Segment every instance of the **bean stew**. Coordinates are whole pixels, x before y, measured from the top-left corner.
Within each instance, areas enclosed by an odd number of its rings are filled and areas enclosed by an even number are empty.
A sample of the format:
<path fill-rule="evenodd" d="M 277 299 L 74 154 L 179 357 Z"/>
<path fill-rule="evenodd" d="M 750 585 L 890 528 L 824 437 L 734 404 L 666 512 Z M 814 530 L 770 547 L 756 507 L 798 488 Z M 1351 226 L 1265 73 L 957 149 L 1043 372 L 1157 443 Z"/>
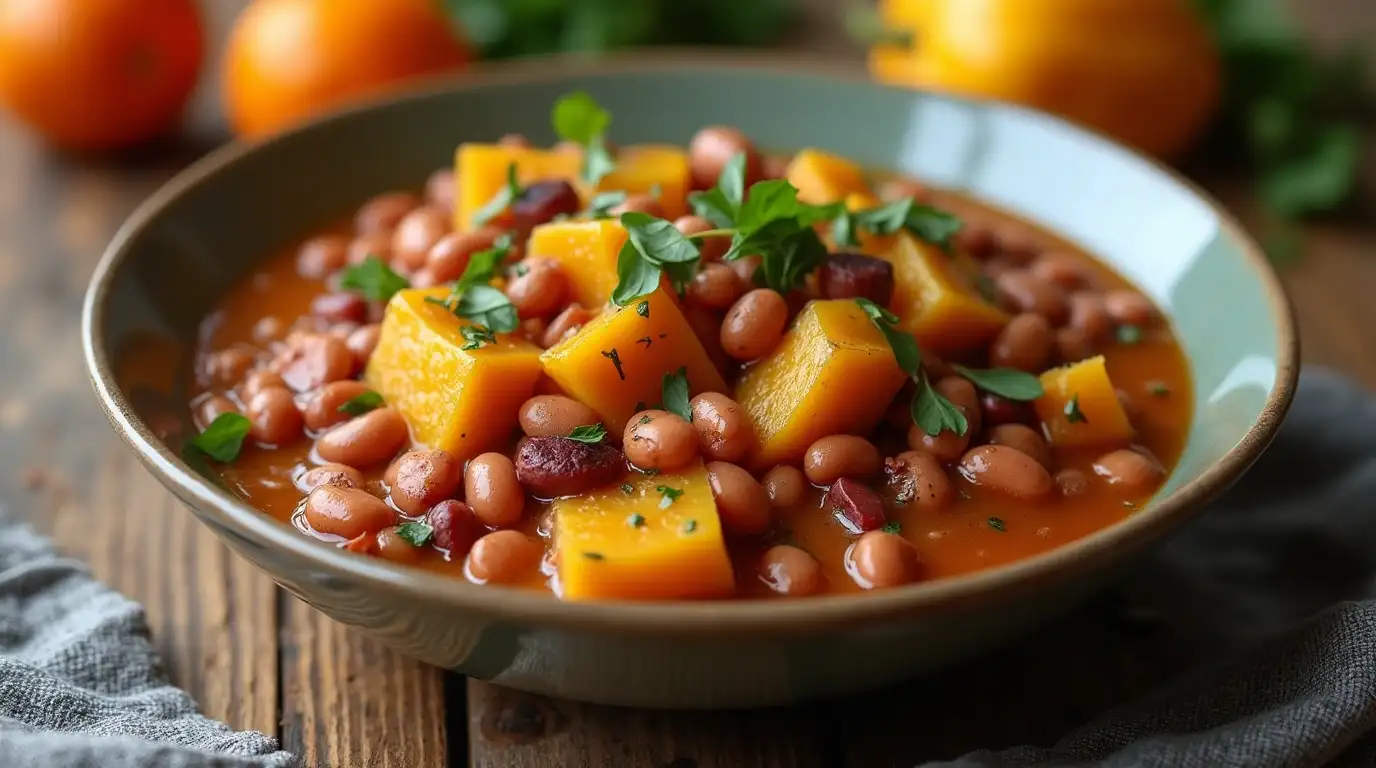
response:
<path fill-rule="evenodd" d="M 1192 410 L 1188 365 L 1160 309 L 1124 279 L 1063 238 L 966 197 L 892 174 L 872 173 L 821 149 L 767 155 L 732 127 L 704 127 L 687 146 L 614 146 L 605 136 L 612 118 L 586 93 L 558 101 L 552 117 L 561 143 L 539 149 L 518 135 L 458 147 L 454 169 L 439 169 L 417 190 L 386 191 L 363 203 L 349 218 L 264 262 L 204 320 L 195 361 L 191 446 L 243 500 L 330 546 L 483 583 L 542 589 L 569 601 L 791 597 L 883 589 L 975 571 L 1042 553 L 1133 515 L 1159 488 L 1182 450 Z"/>

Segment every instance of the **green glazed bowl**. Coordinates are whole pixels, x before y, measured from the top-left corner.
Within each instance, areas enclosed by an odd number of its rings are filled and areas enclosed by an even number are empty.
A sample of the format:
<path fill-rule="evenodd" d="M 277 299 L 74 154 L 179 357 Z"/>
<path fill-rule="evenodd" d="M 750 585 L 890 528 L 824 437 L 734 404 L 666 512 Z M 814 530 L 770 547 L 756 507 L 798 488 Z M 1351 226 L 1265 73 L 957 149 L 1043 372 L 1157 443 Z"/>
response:
<path fill-rule="evenodd" d="M 1291 309 L 1258 248 L 1218 205 L 1164 167 L 1052 117 L 1006 105 L 970 102 L 836 77 L 804 74 L 799 66 L 680 63 L 662 57 L 596 64 L 571 62 L 479 73 L 326 118 L 256 146 L 228 145 L 195 164 L 148 200 L 120 231 L 97 269 L 83 312 L 85 356 L 98 395 L 112 423 L 154 474 L 225 542 L 302 600 L 416 658 L 503 685 L 585 701 L 649 707 L 714 708 L 770 705 L 861 690 L 912 676 L 982 651 L 1072 606 L 1188 520 L 1243 473 L 1270 441 L 1291 399 L 1297 373 L 1297 343 Z M 765 147 L 817 146 L 970 193 L 1077 240 L 1138 284 L 1168 312 L 1192 364 L 1196 410 L 1183 458 L 1153 503 L 1125 521 L 1044 555 L 976 574 L 869 594 L 786 601 L 641 604 L 569 604 L 532 592 L 477 586 L 322 545 L 259 513 L 185 463 L 173 448 L 185 424 L 185 375 L 125 392 L 113 374 L 121 355 L 156 338 L 188 349 L 203 312 L 260 258 L 336 218 L 379 190 L 419 185 L 427 172 L 448 162 L 458 143 L 520 131 L 538 142 L 553 141 L 547 113 L 557 95 L 585 88 L 613 112 L 616 142 L 684 142 L 705 123 L 735 124 Z"/>

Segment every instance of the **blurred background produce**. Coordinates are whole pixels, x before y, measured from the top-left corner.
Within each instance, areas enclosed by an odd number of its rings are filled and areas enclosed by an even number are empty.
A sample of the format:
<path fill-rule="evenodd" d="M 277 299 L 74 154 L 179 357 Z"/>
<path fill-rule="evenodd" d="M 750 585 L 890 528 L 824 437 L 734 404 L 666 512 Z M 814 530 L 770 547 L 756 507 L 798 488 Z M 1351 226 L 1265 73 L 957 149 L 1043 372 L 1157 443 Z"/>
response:
<path fill-rule="evenodd" d="M 5 0 L 0 3 L 0 105 L 60 149 L 115 150 L 154 139 L 175 124 L 197 79 L 213 82 L 225 121 L 239 137 L 258 137 L 349 102 L 431 75 L 461 71 L 468 62 L 563 52 L 591 55 L 625 48 L 667 45 L 770 47 L 785 39 L 799 49 L 799 16 L 806 10 L 814 27 L 806 45 L 821 65 L 837 60 L 854 63 L 867 46 L 869 72 L 887 83 L 1014 101 L 1061 114 L 1191 170 L 1228 163 L 1247 169 L 1276 221 L 1337 210 L 1352 196 L 1362 152 L 1360 124 L 1368 103 L 1363 62 L 1356 54 L 1322 58 L 1306 48 L 1280 0 L 856 0 L 529 0 Z M 245 7 L 213 56 L 202 56 L 205 37 L 197 2 Z"/>

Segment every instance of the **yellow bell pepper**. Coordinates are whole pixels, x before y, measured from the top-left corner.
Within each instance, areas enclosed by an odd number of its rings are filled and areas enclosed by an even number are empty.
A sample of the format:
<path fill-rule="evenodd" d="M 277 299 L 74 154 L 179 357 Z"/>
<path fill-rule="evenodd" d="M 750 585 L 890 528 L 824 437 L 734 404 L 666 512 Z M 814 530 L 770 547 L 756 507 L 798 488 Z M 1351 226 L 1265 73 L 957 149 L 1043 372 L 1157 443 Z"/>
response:
<path fill-rule="evenodd" d="M 1222 79 L 1220 57 L 1204 21 L 1186 0 L 879 0 L 880 18 L 888 34 L 870 50 L 870 74 L 882 82 L 1018 103 L 1050 112 L 1097 130 L 1148 153 L 1169 159 L 1185 152 L 1206 127 L 1219 100 Z"/>

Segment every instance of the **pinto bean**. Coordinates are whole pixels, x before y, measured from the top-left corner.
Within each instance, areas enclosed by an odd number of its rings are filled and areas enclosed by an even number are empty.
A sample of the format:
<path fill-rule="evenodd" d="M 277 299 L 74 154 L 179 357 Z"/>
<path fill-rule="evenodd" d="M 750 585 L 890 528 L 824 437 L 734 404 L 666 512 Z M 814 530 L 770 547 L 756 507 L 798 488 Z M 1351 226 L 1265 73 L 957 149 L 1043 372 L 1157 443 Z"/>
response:
<path fill-rule="evenodd" d="M 917 580 L 921 572 L 921 558 L 915 546 L 899 535 L 876 530 L 865 533 L 848 549 L 845 559 L 846 570 L 862 589 L 877 589 L 897 587 Z"/>
<path fill-rule="evenodd" d="M 581 208 L 581 202 L 576 189 L 567 180 L 546 180 L 534 183 L 524 188 L 521 194 L 511 205 L 511 211 L 515 228 L 523 232 L 527 232 L 537 226 L 551 221 L 560 215 L 571 216 L 577 213 Z"/>
<path fill-rule="evenodd" d="M 762 263 L 760 256 L 747 256 L 738 259 L 734 259 L 726 263 L 736 274 L 741 283 L 743 293 L 753 290 L 757 287 L 754 278 Z"/>
<path fill-rule="evenodd" d="M 539 543 L 520 531 L 502 530 L 486 534 L 475 543 L 468 554 L 465 567 L 466 573 L 471 580 L 477 583 L 513 584 L 536 572 L 543 554 L 543 548 Z"/>
<path fill-rule="evenodd" d="M 1089 491 L 1089 477 L 1082 470 L 1071 468 L 1060 470 L 1053 478 L 1061 496 L 1068 498 L 1081 496 Z"/>
<path fill-rule="evenodd" d="M 919 451 L 908 451 L 885 461 L 885 470 L 888 485 L 896 504 L 913 506 L 922 510 L 938 511 L 950 505 L 955 497 L 954 489 L 944 470 L 935 457 Z"/>
<path fill-rule="evenodd" d="M 551 436 L 566 437 L 578 426 L 595 425 L 600 423 L 600 419 L 591 408 L 573 399 L 558 395 L 538 395 L 527 400 L 518 411 L 519 422 L 525 434 L 534 437 L 546 437 Z"/>
<path fill-rule="evenodd" d="M 316 295 L 311 301 L 309 313 L 328 323 L 339 323 L 346 322 L 359 323 L 366 319 L 368 312 L 367 302 L 358 294 L 340 291 Z"/>
<path fill-rule="evenodd" d="M 882 307 L 887 306 L 894 290 L 894 274 L 892 264 L 882 259 L 861 254 L 848 252 L 834 254 L 828 257 L 821 267 L 818 276 L 821 297 L 829 299 L 865 298 Z"/>
<path fill-rule="evenodd" d="M 1012 498 L 1030 500 L 1044 497 L 1052 491 L 1053 486 L 1050 474 L 1044 466 L 1028 454 L 1006 445 L 987 445 L 969 450 L 962 459 L 959 468 L 960 473 L 974 485 L 987 488 Z"/>
<path fill-rule="evenodd" d="M 367 467 L 382 463 L 392 458 L 409 441 L 409 433 L 403 417 L 392 408 L 382 407 L 331 428 L 316 440 L 315 453 L 325 461 L 340 463 L 356 467 Z"/>
<path fill-rule="evenodd" d="M 790 465 L 778 465 L 769 471 L 765 476 L 762 483 L 774 507 L 784 509 L 795 507 L 803 502 L 808 486 L 806 478 L 802 471 Z"/>
<path fill-rule="evenodd" d="M 545 318 L 555 314 L 566 304 L 569 287 L 567 278 L 557 262 L 539 259 L 523 262 L 527 267 L 524 274 L 519 274 L 506 285 L 505 293 L 522 318 Z"/>
<path fill-rule="evenodd" d="M 441 501 L 452 496 L 458 491 L 463 479 L 463 469 L 461 463 L 447 452 L 440 450 L 426 450 L 406 452 L 390 465 L 386 472 L 386 481 L 393 504 L 405 514 L 415 516 L 422 514 Z"/>
<path fill-rule="evenodd" d="M 1072 326 L 1058 329 L 1056 333 L 1056 344 L 1057 356 L 1062 364 L 1071 364 L 1092 357 L 1095 353 L 1095 345 L 1083 330 Z"/>
<path fill-rule="evenodd" d="M 447 167 L 438 169 L 428 177 L 424 189 L 426 202 L 431 205 L 444 210 L 450 211 L 454 210 L 456 195 L 456 178 L 453 170 Z"/>
<path fill-rule="evenodd" d="M 252 371 L 245 377 L 239 388 L 242 399 L 246 401 L 250 399 L 259 392 L 265 389 L 275 387 L 286 388 L 285 382 L 280 375 L 273 371 L 263 368 L 259 368 Z"/>
<path fill-rule="evenodd" d="M 1034 261 L 1030 268 L 1032 275 L 1040 280 L 1058 285 L 1068 290 L 1074 290 L 1085 286 L 1088 281 L 1088 275 L 1084 267 L 1076 257 L 1066 253 L 1052 251 L 1043 254 Z"/>
<path fill-rule="evenodd" d="M 391 248 L 393 261 L 404 269 L 414 271 L 426 264 L 428 254 L 434 245 L 452 230 L 451 213 L 434 206 L 424 205 L 408 213 L 398 224 L 393 234 Z"/>
<path fill-rule="evenodd" d="M 295 487 L 304 494 L 308 494 L 321 485 L 334 485 L 339 487 L 364 489 L 365 481 L 362 474 L 356 469 L 345 465 L 334 463 L 326 463 L 311 468 L 299 474 L 294 480 Z"/>
<path fill-rule="evenodd" d="M 1055 337 L 1050 323 L 1040 314 L 1024 313 L 1014 317 L 999 333 L 990 350 L 989 359 L 992 366 L 1012 368 L 1033 373 L 1039 373 L 1047 368 L 1052 357 Z"/>
<path fill-rule="evenodd" d="M 596 317 L 596 313 L 577 304 L 572 304 L 567 307 L 550 322 L 541 340 L 541 345 L 545 348 L 551 348 L 575 334 L 587 323 Z"/>
<path fill-rule="evenodd" d="M 622 214 L 630 212 L 644 213 L 657 218 L 662 218 L 664 214 L 662 206 L 658 200 L 651 195 L 643 194 L 634 194 L 628 196 L 624 201 L 612 207 L 607 211 L 613 216 L 619 218 Z"/>
<path fill-rule="evenodd" d="M 761 175 L 761 157 L 751 141 L 740 130 L 725 126 L 709 126 L 701 129 L 691 139 L 688 150 L 689 162 L 694 189 L 707 189 L 715 185 L 724 167 L 737 153 L 744 153 L 746 158 L 745 177 L 747 184 L 759 179 Z"/>
<path fill-rule="evenodd" d="M 705 264 L 720 261 L 723 256 L 729 248 L 731 239 L 728 235 L 694 240 L 698 246 L 701 262 Z M 673 222 L 675 227 L 682 235 L 689 236 L 712 230 L 716 228 L 711 222 L 702 217 L 694 215 L 686 215 L 680 217 Z"/>
<path fill-rule="evenodd" d="M 877 448 L 865 438 L 851 435 L 838 434 L 822 438 L 811 444 L 804 456 L 803 469 L 808 479 L 814 484 L 824 486 L 832 484 L 842 477 L 863 478 L 873 477 L 881 471 L 883 464 Z"/>
<path fill-rule="evenodd" d="M 1034 313 L 1045 317 L 1054 327 L 1063 324 L 1069 313 L 1068 297 L 1064 289 L 1057 284 L 1038 279 L 1026 270 L 1010 270 L 1000 275 L 996 280 L 1000 301 L 1006 309 L 1020 313 Z"/>
<path fill-rule="evenodd" d="M 367 384 L 352 379 L 328 383 L 307 397 L 303 411 L 306 427 L 315 433 L 351 419 L 351 415 L 340 411 L 341 406 L 357 397 L 371 391 Z"/>
<path fill-rule="evenodd" d="M 253 326 L 252 335 L 255 342 L 266 345 L 272 342 L 280 341 L 286 333 L 286 325 L 282 320 L 274 316 L 266 316 L 259 319 Z"/>
<path fill-rule="evenodd" d="M 427 511 L 425 520 L 433 529 L 433 542 L 436 547 L 447 550 L 451 558 L 461 557 L 467 554 L 475 542 L 484 532 L 483 526 L 466 503 L 452 499 L 444 499 Z"/>
<path fill-rule="evenodd" d="M 196 426 L 204 431 L 217 417 L 226 413 L 239 413 L 239 409 L 231 399 L 221 395 L 206 395 L 199 399 L 193 408 Z"/>
<path fill-rule="evenodd" d="M 354 222 L 355 228 L 361 235 L 380 232 L 390 232 L 398 227 L 403 218 L 422 204 L 420 199 L 413 193 L 406 191 L 397 191 L 378 195 L 365 202 L 356 213 Z"/>
<path fill-rule="evenodd" d="M 250 436 L 261 444 L 277 446 L 284 445 L 300 435 L 302 430 L 302 416 L 295 403 L 291 392 L 282 387 L 269 387 L 258 392 L 247 403 L 244 415 L 251 421 Z"/>
<path fill-rule="evenodd" d="M 1015 449 L 1031 457 L 1048 470 L 1052 469 L 1052 457 L 1048 445 L 1039 432 L 1022 424 L 1003 424 L 992 428 L 988 431 L 988 442 L 992 445 L 1004 445 Z"/>
<path fill-rule="evenodd" d="M 728 311 L 721 326 L 720 339 L 724 351 L 733 358 L 744 361 L 755 360 L 769 353 L 780 344 L 788 318 L 789 312 L 787 304 L 781 295 L 771 289 L 754 289 L 742 296 Z"/>
<path fill-rule="evenodd" d="M 1093 472 L 1108 484 L 1134 491 L 1144 490 L 1160 480 L 1164 475 L 1164 470 L 1154 459 L 1140 452 L 1129 449 L 1119 449 L 1099 457 L 1093 464 Z"/>
<path fill-rule="evenodd" d="M 371 256 L 386 262 L 390 262 L 392 258 L 392 239 L 390 230 L 368 233 L 362 233 L 355 237 L 349 244 L 347 258 L 349 264 L 354 265 L 361 264 Z"/>
<path fill-rule="evenodd" d="M 1140 293 L 1130 290 L 1113 290 L 1104 294 L 1104 305 L 1106 310 L 1115 322 L 1122 324 L 1137 325 L 1141 326 L 1150 324 L 1156 317 L 1156 309 L 1152 302 Z"/>
<path fill-rule="evenodd" d="M 753 426 L 748 415 L 740 405 L 725 395 L 713 392 L 697 394 L 690 403 L 692 423 L 698 434 L 700 448 L 704 456 L 712 460 L 740 462 L 756 445 Z"/>
<path fill-rule="evenodd" d="M 1109 336 L 1113 328 L 1112 320 L 1107 310 L 1102 296 L 1092 293 L 1081 292 L 1070 296 L 1068 327 L 1077 330 L 1091 343 L 1100 342 Z"/>
<path fill-rule="evenodd" d="M 234 346 L 208 354 L 203 360 L 201 374 L 202 381 L 227 386 L 231 386 L 239 382 L 256 363 L 256 352 L 250 348 L 242 346 Z"/>
<path fill-rule="evenodd" d="M 952 403 L 960 408 L 968 423 L 968 434 L 978 433 L 982 427 L 982 416 L 978 392 L 972 382 L 962 377 L 953 375 L 944 377 L 938 380 L 935 385 L 936 390 Z"/>
<path fill-rule="evenodd" d="M 762 557 L 759 568 L 759 575 L 762 581 L 778 594 L 795 597 L 816 594 L 824 586 L 825 578 L 817 561 L 811 554 L 797 547 L 786 545 L 777 545 L 766 551 Z"/>
<path fill-rule="evenodd" d="M 401 536 L 397 526 L 390 526 L 379 531 L 375 534 L 374 545 L 377 555 L 385 560 L 403 564 L 413 564 L 419 561 L 422 555 L 422 549 Z"/>
<path fill-rule="evenodd" d="M 942 462 L 953 461 L 963 455 L 974 431 L 968 428 L 964 436 L 945 429 L 935 436 L 927 434 L 918 424 L 912 424 L 909 428 L 907 436 L 908 446 L 911 450 L 928 454 Z"/>
<path fill-rule="evenodd" d="M 714 460 L 706 465 L 708 480 L 713 493 L 723 530 L 729 535 L 744 536 L 753 536 L 765 533 L 772 521 L 770 498 L 761 485 L 745 470 L 734 464 Z"/>
<path fill-rule="evenodd" d="M 492 227 L 482 227 L 471 231 L 461 232 L 452 232 L 441 237 L 430 249 L 426 256 L 424 267 L 436 285 L 458 280 L 466 269 L 473 254 L 493 247 L 497 238 L 502 234 L 502 230 Z"/>
<path fill-rule="evenodd" d="M 511 527 L 520 522 L 524 511 L 525 495 L 521 484 L 518 480 L 516 468 L 511 459 L 501 453 L 489 452 L 480 455 L 470 461 L 464 473 L 464 497 L 477 518 L 487 526 L 503 528 Z"/>
<path fill-rule="evenodd" d="M 305 519 L 316 532 L 338 536 L 348 539 L 375 532 L 396 523 L 398 514 L 383 501 L 363 490 L 324 484 L 317 487 L 307 496 L 304 509 Z"/>
<path fill-rule="evenodd" d="M 299 334 L 289 338 L 284 349 L 272 363 L 271 369 L 276 371 L 293 391 L 305 392 L 317 389 L 325 384 L 350 377 L 355 369 L 355 358 L 343 340 L 330 334 Z"/>
<path fill-rule="evenodd" d="M 361 326 L 350 332 L 345 339 L 345 345 L 353 355 L 355 360 L 355 367 L 360 370 L 365 368 L 378 343 L 380 337 L 381 327 L 379 323 L 370 323 Z"/>
<path fill-rule="evenodd" d="M 534 495 L 544 498 L 554 498 L 577 495 L 615 482 L 625 471 L 625 461 L 620 451 L 604 443 L 589 444 L 559 436 L 524 437 L 518 445 L 515 468 L 519 482 Z"/>
<path fill-rule="evenodd" d="M 853 534 L 877 529 L 883 526 L 886 520 L 883 500 L 873 490 L 859 481 L 843 476 L 832 483 L 823 500 L 824 508 L 830 510 Z"/>
<path fill-rule="evenodd" d="M 736 303 L 743 293 L 743 287 L 736 273 L 728 266 L 718 263 L 705 263 L 687 286 L 686 295 L 688 299 L 699 306 L 712 310 L 726 310 Z"/>
<path fill-rule="evenodd" d="M 296 273 L 306 279 L 322 280 L 347 264 L 349 240 L 341 235 L 321 235 L 305 241 L 297 252 L 296 261 Z"/>
<path fill-rule="evenodd" d="M 669 471 L 679 469 L 687 464 L 696 456 L 699 442 L 697 432 L 691 424 L 675 414 L 660 410 L 647 410 L 637 414 L 628 422 L 623 435 L 623 449 L 628 460 L 639 469 Z"/>

